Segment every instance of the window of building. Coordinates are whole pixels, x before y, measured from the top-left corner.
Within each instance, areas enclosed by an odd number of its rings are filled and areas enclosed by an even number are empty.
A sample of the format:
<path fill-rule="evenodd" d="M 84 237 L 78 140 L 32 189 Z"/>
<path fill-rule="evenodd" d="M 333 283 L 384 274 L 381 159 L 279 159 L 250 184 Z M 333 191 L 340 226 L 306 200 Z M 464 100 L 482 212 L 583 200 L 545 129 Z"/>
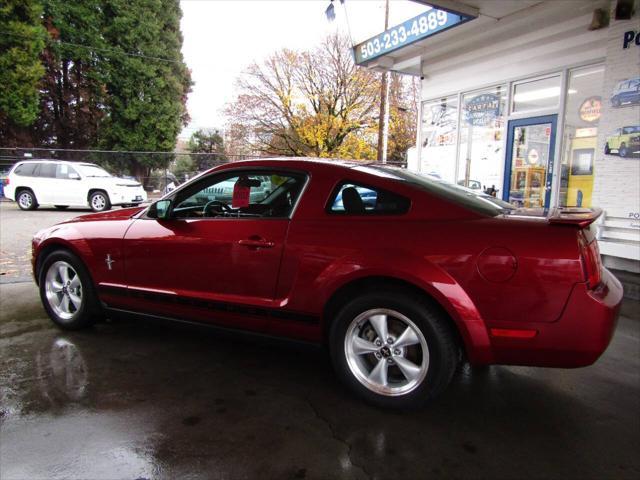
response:
<path fill-rule="evenodd" d="M 451 182 L 455 182 L 455 176 L 456 151 L 458 128 L 458 96 L 450 96 L 434 101 L 424 102 L 422 106 L 421 157 L 421 172 Z"/>
<path fill-rule="evenodd" d="M 599 123 L 602 105 L 601 93 L 603 89 L 604 75 L 604 65 L 596 65 L 572 70 L 569 76 L 569 86 L 566 98 L 565 123 L 564 127 L 559 205 L 564 206 L 574 206 L 591 207 L 594 176 L 594 163 L 597 148 Z M 605 144 L 605 152 L 600 152 L 606 154 L 607 147 Z"/>
<path fill-rule="evenodd" d="M 489 89 L 463 95 L 462 102 L 461 123 L 459 132 L 460 140 L 457 183 L 462 186 L 476 190 L 499 190 L 502 180 L 502 175 L 504 155 L 503 148 L 503 134 L 505 125 L 507 89 L 506 84 Z"/>
<path fill-rule="evenodd" d="M 336 190 L 331 197 L 329 202 L 330 208 L 330 213 L 353 215 L 373 214 L 394 215 L 403 214 L 407 212 L 411 202 L 406 198 L 391 192 L 377 188 L 351 183 L 343 183 Z"/>
<path fill-rule="evenodd" d="M 561 90 L 561 79 L 560 74 L 556 76 L 530 81 L 515 84 L 512 105 L 512 112 L 515 114 L 538 113 L 545 110 L 558 109 Z"/>

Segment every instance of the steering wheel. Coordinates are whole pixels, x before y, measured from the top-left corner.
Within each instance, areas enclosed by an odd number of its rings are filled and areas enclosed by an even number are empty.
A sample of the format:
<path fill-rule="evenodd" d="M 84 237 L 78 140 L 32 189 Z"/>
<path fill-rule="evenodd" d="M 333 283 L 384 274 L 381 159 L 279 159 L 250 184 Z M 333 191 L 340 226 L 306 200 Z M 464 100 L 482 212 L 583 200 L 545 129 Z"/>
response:
<path fill-rule="evenodd" d="M 223 213 L 231 213 L 232 211 L 231 207 L 227 204 L 221 201 L 215 200 L 210 201 L 203 207 L 202 214 L 205 217 L 209 216 L 209 211 L 213 209 L 214 207 L 218 207 L 215 212 L 216 214 Z"/>

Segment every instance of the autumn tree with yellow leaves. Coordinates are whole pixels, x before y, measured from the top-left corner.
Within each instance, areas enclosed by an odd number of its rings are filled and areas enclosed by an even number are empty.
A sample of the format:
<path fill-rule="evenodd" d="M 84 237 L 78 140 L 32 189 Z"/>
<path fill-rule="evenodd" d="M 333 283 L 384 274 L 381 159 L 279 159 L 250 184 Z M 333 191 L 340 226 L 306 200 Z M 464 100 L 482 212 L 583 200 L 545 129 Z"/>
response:
<path fill-rule="evenodd" d="M 238 97 L 224 108 L 227 119 L 226 131 L 231 154 L 243 154 L 256 153 L 289 156 L 303 156 L 363 159 L 375 159 L 380 92 L 380 74 L 355 66 L 348 40 L 338 35 L 329 36 L 318 48 L 301 52 L 284 49 L 273 54 L 260 64 L 253 63 L 237 80 Z M 389 159 L 400 159 L 408 147 L 415 143 L 415 124 L 417 95 L 406 94 L 411 84 L 395 76 L 391 87 Z M 406 145 L 409 137 L 413 143 Z M 397 147 L 405 150 L 396 152 Z"/>

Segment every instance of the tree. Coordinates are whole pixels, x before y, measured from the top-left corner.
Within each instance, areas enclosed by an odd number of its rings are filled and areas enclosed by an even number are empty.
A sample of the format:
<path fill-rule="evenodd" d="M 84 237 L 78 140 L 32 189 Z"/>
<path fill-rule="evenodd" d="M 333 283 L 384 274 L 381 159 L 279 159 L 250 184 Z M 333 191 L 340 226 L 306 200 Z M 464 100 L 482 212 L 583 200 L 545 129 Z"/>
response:
<path fill-rule="evenodd" d="M 389 122 L 388 163 L 404 163 L 406 159 L 406 153 L 408 149 L 416 144 L 418 110 L 419 106 L 419 79 L 412 77 L 403 77 L 398 74 L 393 73 L 390 75 Z"/>
<path fill-rule="evenodd" d="M 42 5 L 36 0 L 4 0 L 0 5 L 0 144 L 7 146 L 13 143 L 18 134 L 16 130 L 29 126 L 36 120 L 39 108 L 39 82 L 45 70 L 39 57 L 44 47 L 45 31 L 41 24 Z"/>
<path fill-rule="evenodd" d="M 104 85 L 110 60 L 104 54 L 108 46 L 102 34 L 106 21 L 101 8 L 104 2 L 100 0 L 84 0 L 80 2 L 69 2 L 65 0 L 46 0 L 43 19 L 49 39 L 43 58 L 46 70 L 42 81 L 41 112 L 32 132 L 34 143 L 40 145 L 48 145 L 65 149 L 82 149 L 96 146 L 100 126 L 105 114 L 105 106 L 106 94 Z"/>
<path fill-rule="evenodd" d="M 192 153 L 205 153 L 211 155 L 193 155 L 192 158 L 198 170 L 204 170 L 213 166 L 213 162 L 219 162 L 228 160 L 225 154 L 224 140 L 219 131 L 215 129 L 199 129 L 191 135 L 188 145 L 188 150 Z"/>
<path fill-rule="evenodd" d="M 375 149 L 370 146 L 368 127 L 375 123 L 374 115 L 379 84 L 373 72 L 355 67 L 347 40 L 343 37 L 336 35 L 328 37 L 317 49 L 300 53 L 285 49 L 270 56 L 261 65 L 253 63 L 237 82 L 239 94 L 235 101 L 227 105 L 225 111 L 229 123 L 236 126 L 241 125 L 247 129 L 246 141 L 251 148 L 262 153 L 293 156 L 309 156 L 326 157 L 349 156 L 356 158 L 375 158 Z"/>
<path fill-rule="evenodd" d="M 0 93 L 0 138 L 3 145 L 48 146 L 55 148 L 101 148 L 125 151 L 173 151 L 178 133 L 188 120 L 186 100 L 192 82 L 181 54 L 182 38 L 179 27 L 181 13 L 178 0 L 85 0 L 78 2 L 63 0 L 43 0 L 44 8 L 37 7 L 36 0 L 11 0 L 0 7 L 0 26 L 9 31 L 26 32 L 30 42 L 22 42 L 4 34 L 0 35 L 0 79 L 11 91 Z M 124 166 L 141 180 L 147 178 L 152 168 L 166 166 L 172 157 L 168 155 L 125 155 L 112 161 L 120 171 Z M 46 47 L 40 57 L 44 67 L 33 64 L 17 70 L 17 86 L 11 83 L 11 70 L 3 62 L 20 65 L 20 60 L 37 58 L 44 44 L 38 38 L 38 31 L 46 32 Z M 20 104 L 19 97 L 24 99 L 24 113 L 9 121 L 6 112 L 21 113 L 20 109 L 4 103 Z M 39 106 L 36 87 L 34 96 L 33 79 L 41 91 Z M 20 97 L 21 88 L 28 93 Z M 30 122 L 28 127 L 17 128 Z"/>
<path fill-rule="evenodd" d="M 109 0 L 103 9 L 106 20 L 103 35 L 111 49 L 105 84 L 107 96 L 105 101 L 106 113 L 99 135 L 99 141 L 102 148 L 119 150 L 173 151 L 179 130 L 188 122 L 186 99 L 192 83 L 181 53 L 182 37 L 180 30 L 181 11 L 178 0 L 140 0 L 133 2 L 126 0 Z M 147 178 L 152 168 L 166 167 L 168 157 L 136 156 L 131 159 L 131 172 L 140 179 Z"/>

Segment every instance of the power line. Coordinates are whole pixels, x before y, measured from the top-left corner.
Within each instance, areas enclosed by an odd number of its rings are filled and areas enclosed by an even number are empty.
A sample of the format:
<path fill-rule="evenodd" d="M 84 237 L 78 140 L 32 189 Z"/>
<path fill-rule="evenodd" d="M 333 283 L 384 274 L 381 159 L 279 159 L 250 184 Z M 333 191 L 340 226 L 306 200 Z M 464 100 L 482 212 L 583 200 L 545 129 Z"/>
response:
<path fill-rule="evenodd" d="M 31 151 L 40 151 L 49 152 L 53 151 L 60 152 L 85 153 L 102 153 L 125 154 L 147 154 L 170 155 L 223 155 L 219 152 L 205 153 L 177 152 L 171 151 L 131 151 L 109 150 L 87 149 L 69 149 L 59 148 L 29 147 L 0 147 L 0 151 L 14 151 L 18 150 Z"/>
<path fill-rule="evenodd" d="M 56 43 L 98 52 L 101 51 L 127 56 L 152 60 L 160 61 L 168 63 L 174 63 L 183 65 L 184 61 L 175 60 L 164 58 L 129 52 L 126 52 L 113 48 L 98 47 L 68 42 L 47 37 L 46 41 L 49 43 Z M 26 35 L 4 32 L 0 32 L 0 35 L 10 36 L 32 40 L 33 37 Z"/>

